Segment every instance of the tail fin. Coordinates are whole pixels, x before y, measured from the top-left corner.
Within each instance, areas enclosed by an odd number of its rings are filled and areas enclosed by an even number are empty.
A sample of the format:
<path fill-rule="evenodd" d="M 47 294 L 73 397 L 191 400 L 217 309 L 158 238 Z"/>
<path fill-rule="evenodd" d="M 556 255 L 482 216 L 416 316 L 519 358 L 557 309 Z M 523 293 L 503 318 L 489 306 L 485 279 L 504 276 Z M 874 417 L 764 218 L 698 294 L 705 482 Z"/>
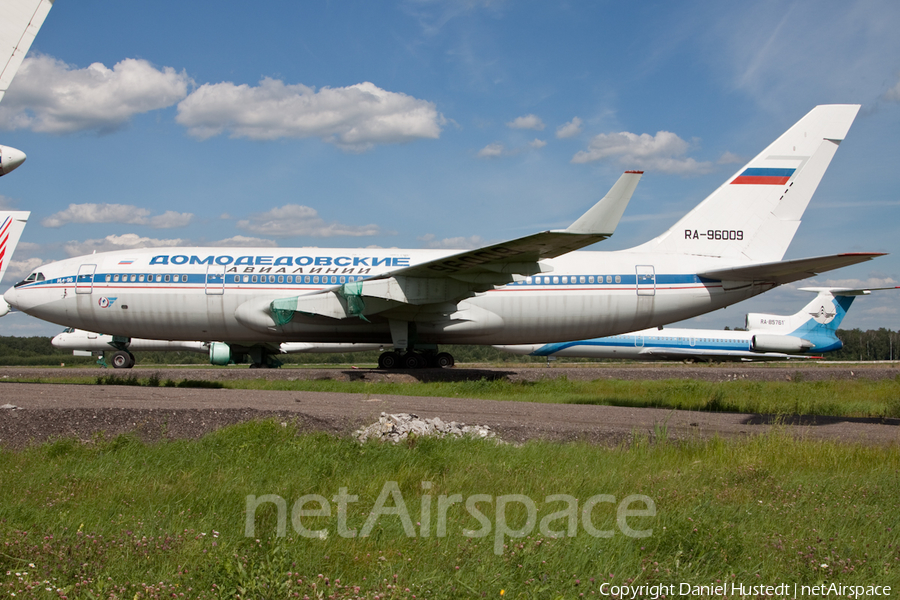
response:
<path fill-rule="evenodd" d="M 633 250 L 728 258 L 740 263 L 771 262 L 781 260 L 800 223 L 800 219 L 839 145 L 847 133 L 859 109 L 860 105 L 821 105 L 816 107 L 734 175 L 664 234 Z"/>
<path fill-rule="evenodd" d="M 0 211 L 0 282 L 8 267 L 14 250 L 17 245 L 30 213 L 26 211 L 16 212 Z"/>

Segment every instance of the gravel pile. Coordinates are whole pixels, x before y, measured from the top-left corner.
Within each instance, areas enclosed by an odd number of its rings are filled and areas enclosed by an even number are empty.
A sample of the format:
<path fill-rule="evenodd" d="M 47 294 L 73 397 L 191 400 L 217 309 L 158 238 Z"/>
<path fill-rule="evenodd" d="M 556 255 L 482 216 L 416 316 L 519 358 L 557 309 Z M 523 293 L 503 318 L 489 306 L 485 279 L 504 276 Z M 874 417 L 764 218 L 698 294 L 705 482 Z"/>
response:
<path fill-rule="evenodd" d="M 354 434 L 357 439 L 362 442 L 372 439 L 397 443 L 410 437 L 435 436 L 444 437 L 448 436 L 461 437 L 465 436 L 484 439 L 491 438 L 499 440 L 489 426 L 483 425 L 468 425 L 454 421 L 446 423 L 438 417 L 431 419 L 418 417 L 418 415 L 406 413 L 389 414 L 382 412 L 378 422 L 357 430 Z"/>

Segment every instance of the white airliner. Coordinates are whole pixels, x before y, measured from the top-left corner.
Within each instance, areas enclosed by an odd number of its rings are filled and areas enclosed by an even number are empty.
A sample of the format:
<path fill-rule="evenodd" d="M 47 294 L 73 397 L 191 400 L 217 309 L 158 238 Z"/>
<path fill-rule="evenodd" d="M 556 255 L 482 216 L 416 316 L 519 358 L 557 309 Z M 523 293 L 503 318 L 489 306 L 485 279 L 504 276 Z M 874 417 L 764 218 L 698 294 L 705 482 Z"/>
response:
<path fill-rule="evenodd" d="M 53 5 L 54 0 L 0 0 L 0 99 L 1 101 L 26 55 L 37 33 Z M 25 153 L 17 149 L 0 145 L 0 176 L 8 174 L 22 164 L 26 158 Z"/>
<path fill-rule="evenodd" d="M 767 361 L 797 358 L 819 358 L 818 354 L 838 350 L 844 346 L 835 333 L 856 296 L 870 294 L 872 290 L 900 288 L 849 289 L 848 288 L 798 288 L 804 291 L 818 292 L 816 298 L 795 314 L 790 316 L 750 313 L 746 315 L 746 331 L 670 328 L 652 328 L 626 334 L 578 341 L 547 344 L 499 345 L 494 347 L 514 354 L 553 357 L 576 357 L 645 360 L 746 361 Z"/>
<path fill-rule="evenodd" d="M 114 368 L 132 368 L 136 362 L 132 351 L 188 351 L 208 354 L 210 349 L 210 343 L 195 341 L 175 341 L 132 338 L 125 349 L 112 336 L 68 328 L 50 340 L 55 348 L 72 350 L 75 355 L 99 354 L 102 361 L 108 353 L 112 352 L 110 361 Z M 333 344 L 286 342 L 272 348 L 270 352 L 283 354 L 302 353 L 335 353 L 371 351 L 383 349 L 383 345 L 372 344 L 337 343 Z M 264 363 L 258 352 L 258 345 L 243 349 L 232 347 L 232 359 L 237 363 L 251 360 L 251 369 L 277 365 Z"/>
<path fill-rule="evenodd" d="M 683 320 L 739 302 L 780 285 L 877 257 L 877 253 L 851 253 L 781 261 L 806 207 L 858 111 L 859 105 L 822 105 L 813 109 L 665 233 L 641 246 L 615 252 L 574 251 L 611 236 L 642 173 L 626 171 L 602 200 L 564 230 L 547 231 L 474 250 L 203 248 L 152 248 L 99 253 L 43 265 L 5 294 L 6 302 L 27 314 L 65 326 L 114 335 L 124 344 L 131 338 L 211 341 L 211 362 L 227 362 L 232 344 L 299 342 L 342 342 L 390 344 L 395 349 L 380 356 L 382 368 L 424 366 L 440 344 L 516 344 L 560 342 L 613 335 Z"/>

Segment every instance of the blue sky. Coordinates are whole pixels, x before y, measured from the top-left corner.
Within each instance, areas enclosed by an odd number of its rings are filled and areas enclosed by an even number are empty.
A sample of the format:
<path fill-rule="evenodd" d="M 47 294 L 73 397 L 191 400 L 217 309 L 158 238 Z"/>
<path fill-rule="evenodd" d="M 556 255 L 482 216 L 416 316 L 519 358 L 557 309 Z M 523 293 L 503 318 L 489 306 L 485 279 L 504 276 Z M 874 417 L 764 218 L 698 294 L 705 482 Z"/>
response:
<path fill-rule="evenodd" d="M 604 194 L 624 169 L 644 169 L 644 176 L 615 235 L 596 249 L 624 249 L 664 231 L 816 104 L 857 102 L 863 106 L 808 209 L 786 258 L 855 251 L 888 252 L 892 255 L 777 290 L 685 323 L 700 327 L 740 326 L 746 312 L 796 313 L 811 297 L 795 288 L 810 285 L 900 286 L 900 147 L 900 5 L 895 0 L 766 2 L 574 2 L 482 1 L 314 2 L 128 2 L 59 0 L 52 10 L 0 107 L 0 143 L 26 151 L 29 161 L 0 182 L 0 206 L 33 212 L 1 290 L 42 263 L 91 252 L 145 245 L 245 245 L 347 247 L 470 247 L 569 224 Z M 855 302 L 843 326 L 900 329 L 900 295 L 886 291 Z M 15 313 L 0 320 L 1 335 L 51 335 L 61 328 Z M 617 152 L 590 153 L 613 135 L 622 142 Z"/>

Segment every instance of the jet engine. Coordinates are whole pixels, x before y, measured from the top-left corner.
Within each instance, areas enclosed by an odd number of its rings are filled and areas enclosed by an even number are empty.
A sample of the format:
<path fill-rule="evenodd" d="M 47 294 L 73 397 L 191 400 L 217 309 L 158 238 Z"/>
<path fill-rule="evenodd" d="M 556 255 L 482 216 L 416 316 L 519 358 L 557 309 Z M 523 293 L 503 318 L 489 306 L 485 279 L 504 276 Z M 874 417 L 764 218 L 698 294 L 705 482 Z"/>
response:
<path fill-rule="evenodd" d="M 759 352 L 802 353 L 814 347 L 813 343 L 807 340 L 793 336 L 765 334 L 757 334 L 752 336 L 751 345 L 751 350 Z"/>
<path fill-rule="evenodd" d="M 226 343 L 222 342 L 212 342 L 209 347 L 209 359 L 211 364 L 222 366 L 228 365 L 232 359 L 230 346 Z"/>
<path fill-rule="evenodd" d="M 0 145 L 0 176 L 8 174 L 19 166 L 25 161 L 26 157 L 25 153 L 15 148 Z"/>

